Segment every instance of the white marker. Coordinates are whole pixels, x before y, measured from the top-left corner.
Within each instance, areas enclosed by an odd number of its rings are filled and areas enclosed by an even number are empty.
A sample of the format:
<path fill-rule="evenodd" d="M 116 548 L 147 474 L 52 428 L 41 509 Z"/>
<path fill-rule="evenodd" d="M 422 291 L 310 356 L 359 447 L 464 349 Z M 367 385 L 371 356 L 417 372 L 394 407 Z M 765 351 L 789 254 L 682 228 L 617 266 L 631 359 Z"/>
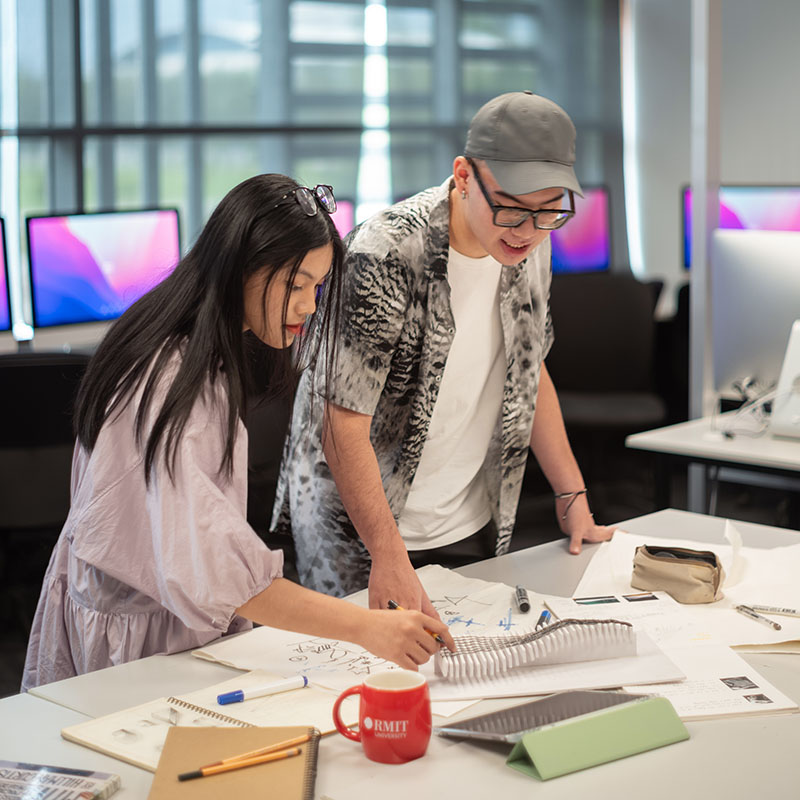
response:
<path fill-rule="evenodd" d="M 262 686 L 248 689 L 238 690 L 218 695 L 217 702 L 221 705 L 244 701 L 245 700 L 296 689 L 303 688 L 308 685 L 308 679 L 304 676 L 297 676 Z"/>

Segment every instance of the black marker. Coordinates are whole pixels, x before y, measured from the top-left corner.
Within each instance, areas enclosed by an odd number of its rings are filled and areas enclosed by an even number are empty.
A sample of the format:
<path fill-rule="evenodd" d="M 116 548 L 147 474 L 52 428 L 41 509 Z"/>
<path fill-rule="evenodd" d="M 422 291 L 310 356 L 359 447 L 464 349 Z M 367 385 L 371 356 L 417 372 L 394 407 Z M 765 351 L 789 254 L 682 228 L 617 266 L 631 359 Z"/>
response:
<path fill-rule="evenodd" d="M 526 589 L 518 584 L 515 591 L 515 597 L 516 603 L 520 611 L 524 613 L 529 612 L 531 606 L 529 600 Z"/>

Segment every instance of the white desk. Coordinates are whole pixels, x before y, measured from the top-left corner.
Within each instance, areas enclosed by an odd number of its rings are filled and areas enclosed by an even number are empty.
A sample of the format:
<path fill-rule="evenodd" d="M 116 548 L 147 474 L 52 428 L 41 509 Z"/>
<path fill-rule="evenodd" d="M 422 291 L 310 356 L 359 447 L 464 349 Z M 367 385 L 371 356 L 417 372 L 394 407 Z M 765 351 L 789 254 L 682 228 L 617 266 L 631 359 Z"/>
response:
<path fill-rule="evenodd" d="M 241 672 L 236 670 L 196 658 L 187 651 L 170 656 L 156 655 L 103 670 L 40 686 L 31 690 L 29 694 L 60 705 L 90 717 L 97 717 L 161 697 L 183 694 L 227 680 Z"/>
<path fill-rule="evenodd" d="M 621 800 L 631 797 L 665 800 L 706 796 L 778 798 L 796 797 L 800 779 L 800 763 L 796 751 L 800 735 L 800 714 L 688 723 L 691 740 L 543 783 L 525 777 L 503 766 L 506 750 L 434 737 L 427 757 L 403 766 L 374 764 L 364 759 L 358 746 L 337 735 L 325 737 L 321 743 L 316 797 L 337 800 L 406 800 L 413 795 L 426 799 L 441 795 L 466 800 L 490 797 L 562 799 L 588 796 Z M 94 717 L 177 691 L 184 692 L 223 680 L 232 673 L 226 668 L 183 655 L 159 656 L 37 688 L 35 696 L 16 696 L 0 702 L 3 727 L 0 742 L 1 757 L 114 770 L 123 776 L 127 796 L 145 798 L 152 775 L 59 739 L 59 728 L 79 720 L 82 713 Z M 569 556 L 564 540 L 471 565 L 460 570 L 465 575 L 528 585 L 531 589 L 567 595 L 574 589 L 595 546 L 588 546 L 580 557 Z M 632 533 L 708 540 L 721 536 L 724 520 L 669 509 L 622 523 Z M 767 679 L 794 700 L 800 702 L 800 661 L 795 655 L 747 655 L 745 659 Z M 745 545 L 769 548 L 796 541 L 797 533 L 766 526 L 740 523 Z M 475 706 L 461 716 L 476 714 Z"/>
<path fill-rule="evenodd" d="M 0 699 L 0 757 L 4 760 L 30 762 L 81 769 L 89 769 L 119 774 L 122 780 L 122 789 L 113 796 L 122 800 L 138 800 L 146 798 L 152 779 L 152 774 L 138 768 L 63 739 L 60 735 L 61 728 L 87 720 L 88 716 L 29 694 L 22 694 Z"/>
<path fill-rule="evenodd" d="M 800 493 L 800 439 L 774 437 L 768 432 L 756 437 L 744 434 L 733 434 L 732 438 L 725 436 L 719 429 L 726 417 L 730 417 L 730 413 L 714 419 L 707 417 L 630 435 L 625 440 L 626 447 L 653 452 L 659 455 L 658 470 L 657 505 L 669 506 L 669 475 L 664 463 L 665 457 L 705 465 L 707 475 L 709 467 L 713 468 L 712 478 L 755 485 L 767 485 Z M 690 510 L 713 512 L 714 494 L 710 508 L 693 508 Z"/>

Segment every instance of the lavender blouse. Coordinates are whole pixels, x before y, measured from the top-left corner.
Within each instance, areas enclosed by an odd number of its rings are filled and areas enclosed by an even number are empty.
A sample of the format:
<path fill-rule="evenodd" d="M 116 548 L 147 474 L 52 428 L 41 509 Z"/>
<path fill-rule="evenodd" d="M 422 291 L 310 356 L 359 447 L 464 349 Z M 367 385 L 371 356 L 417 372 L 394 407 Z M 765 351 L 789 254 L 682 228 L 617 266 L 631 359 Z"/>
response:
<path fill-rule="evenodd" d="M 71 509 L 47 569 L 28 645 L 22 691 L 43 684 L 159 653 L 172 653 L 202 645 L 222 635 L 250 628 L 252 623 L 236 615 L 235 610 L 282 575 L 283 553 L 269 550 L 246 522 L 247 434 L 240 421 L 235 445 L 233 477 L 229 481 L 219 470 L 223 450 L 227 400 L 220 386 L 208 387 L 193 409 L 180 444 L 172 483 L 161 459 L 154 468 L 149 485 L 145 484 L 142 453 L 134 440 L 134 420 L 141 392 L 117 416 L 105 424 L 91 453 L 76 443 L 72 466 Z"/>

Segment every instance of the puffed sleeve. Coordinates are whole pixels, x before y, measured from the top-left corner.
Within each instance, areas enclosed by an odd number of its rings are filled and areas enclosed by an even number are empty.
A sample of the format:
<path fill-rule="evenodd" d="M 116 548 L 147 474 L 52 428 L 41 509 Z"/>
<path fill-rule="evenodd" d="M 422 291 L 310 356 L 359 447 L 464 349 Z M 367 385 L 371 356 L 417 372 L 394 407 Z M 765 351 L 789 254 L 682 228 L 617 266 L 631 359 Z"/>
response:
<path fill-rule="evenodd" d="M 330 402 L 362 414 L 373 415 L 384 387 L 397 341 L 401 333 L 408 305 L 408 284 L 403 262 L 390 254 L 382 256 L 357 250 L 349 252 L 346 264 L 345 285 L 337 348 L 336 370 L 331 379 L 327 397 Z"/>
<path fill-rule="evenodd" d="M 109 575 L 156 600 L 191 629 L 227 631 L 238 607 L 265 589 L 274 578 L 282 576 L 283 552 L 269 550 L 246 521 L 247 442 L 244 427 L 239 422 L 232 479 L 219 471 L 224 446 L 225 404 L 221 389 L 209 391 L 195 405 L 177 451 L 173 483 L 160 456 L 152 471 L 149 485 L 145 485 L 141 459 L 103 493 L 79 523 L 73 546 L 76 555 Z M 92 456 L 94 471 L 103 470 L 103 460 L 118 463 L 126 458 L 125 447 L 132 447 L 132 411 L 102 432 Z"/>

